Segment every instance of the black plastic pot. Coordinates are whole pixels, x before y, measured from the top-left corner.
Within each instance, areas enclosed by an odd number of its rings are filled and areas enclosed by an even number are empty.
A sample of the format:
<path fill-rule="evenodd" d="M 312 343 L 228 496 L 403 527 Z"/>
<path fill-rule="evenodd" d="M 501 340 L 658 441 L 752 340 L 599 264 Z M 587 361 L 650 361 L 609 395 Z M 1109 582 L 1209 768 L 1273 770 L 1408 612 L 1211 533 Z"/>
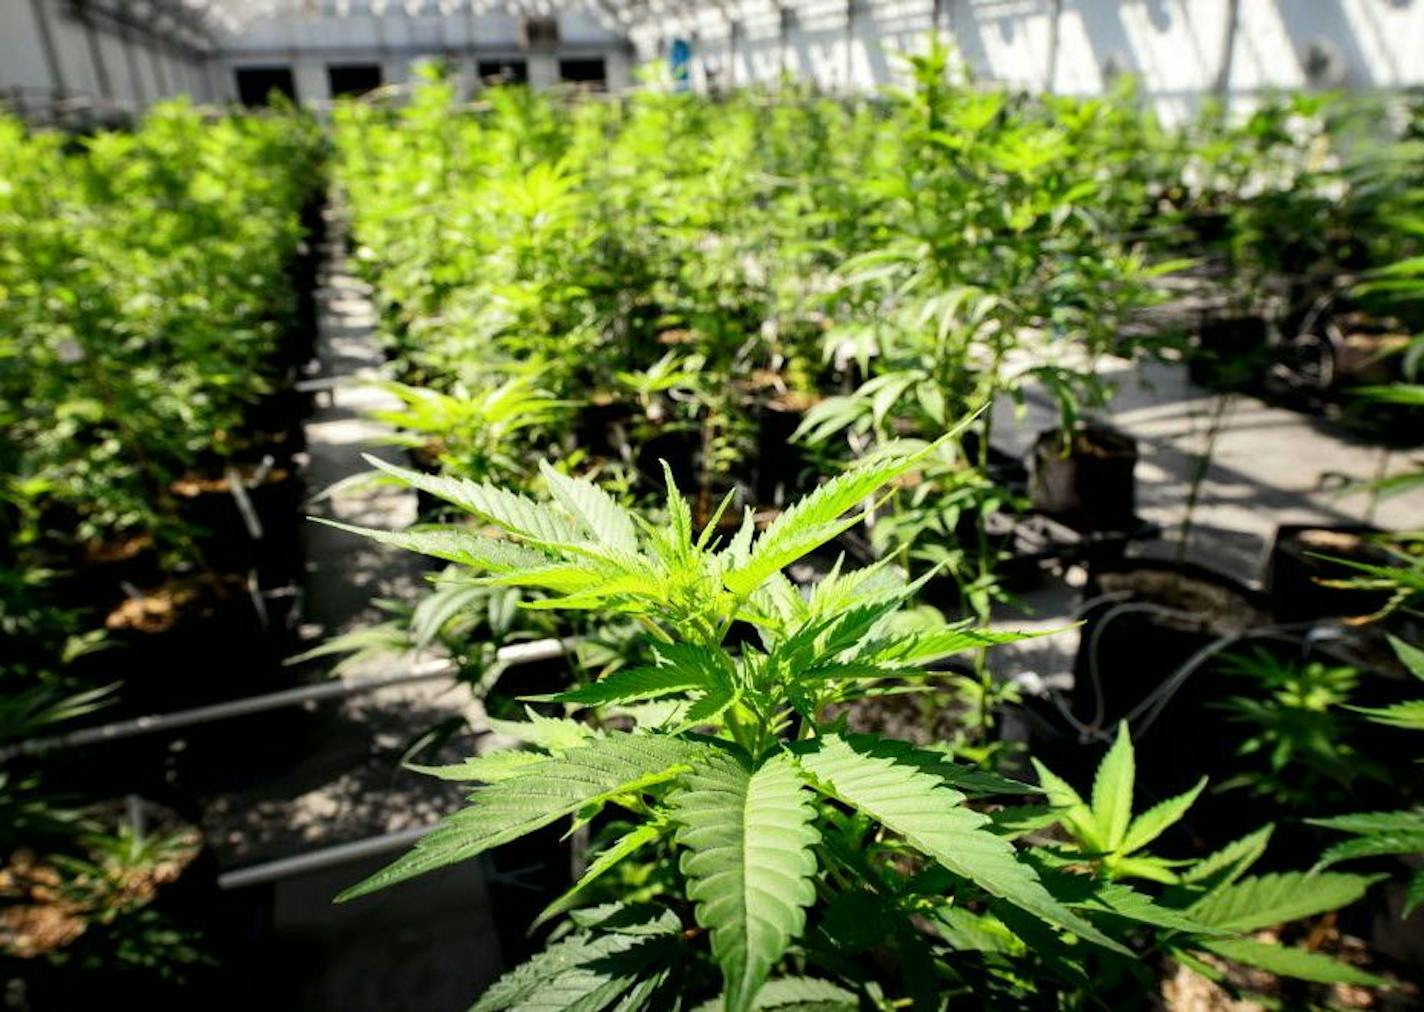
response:
<path fill-rule="evenodd" d="M 758 414 L 758 444 L 755 492 L 757 502 L 764 505 L 779 505 L 795 497 L 802 489 L 801 475 L 806 465 L 805 455 L 800 446 L 791 442 L 791 438 L 804 419 L 805 411 L 773 403 L 763 403 Z"/>
<path fill-rule="evenodd" d="M 1034 509 L 1049 515 L 1078 530 L 1121 530 L 1135 525 L 1135 469 L 1138 458 L 1137 441 L 1117 430 L 1099 423 L 1089 423 L 1072 433 L 1071 440 L 1065 440 L 1062 429 L 1050 429 L 1040 434 L 1033 447 L 1030 492 Z"/>
<path fill-rule="evenodd" d="M 596 398 L 578 408 L 575 423 L 576 445 L 592 456 L 606 458 L 617 456 L 636 411 L 636 406 L 626 401 Z"/>
<path fill-rule="evenodd" d="M 666 462 L 678 487 L 688 496 L 693 496 L 700 482 L 701 433 L 693 428 L 673 428 L 669 427 L 651 436 L 637 446 L 635 458 L 638 471 L 656 488 L 663 484 L 662 462 Z"/>
<path fill-rule="evenodd" d="M 293 674 L 280 663 L 290 647 L 285 616 L 259 613 L 244 576 L 234 574 L 219 578 L 216 586 L 206 577 L 194 576 L 162 586 L 110 613 L 106 623 L 112 648 L 84 660 L 107 673 L 107 680 L 121 679 L 120 704 L 104 713 L 107 719 L 174 710 L 289 687 Z"/>
<path fill-rule="evenodd" d="M 1382 533 L 1376 528 L 1362 525 L 1279 525 L 1269 556 L 1266 584 L 1273 612 L 1280 621 L 1293 622 L 1374 614 L 1388 602 L 1390 594 L 1388 590 L 1361 590 L 1328 586 L 1324 581 L 1353 579 L 1365 574 L 1331 558 L 1372 565 L 1389 565 L 1392 559 L 1385 551 L 1368 540 L 1369 535 Z"/>
<path fill-rule="evenodd" d="M 517 845 L 498 848 L 489 855 L 489 866 L 494 872 L 486 878 L 491 911 L 506 965 L 517 966 L 542 948 L 542 941 L 531 935 L 530 928 L 534 920 L 546 906 L 570 888 L 575 880 L 571 842 L 563 837 L 567 826 L 562 822 L 522 837 Z"/>
<path fill-rule="evenodd" d="M 224 482 L 205 489 L 195 483 L 180 487 L 194 493 L 180 496 L 182 515 L 197 536 L 206 563 L 221 570 L 256 570 L 262 587 L 285 585 L 301 574 L 303 560 L 300 536 L 304 484 L 293 471 L 283 468 L 271 468 L 263 476 L 262 483 L 242 489 L 260 531 L 260 538 L 255 538 L 238 500 Z M 239 472 L 246 477 L 257 475 L 249 468 L 242 468 Z"/>
<path fill-rule="evenodd" d="M 1188 669 L 1209 647 L 1270 621 L 1264 597 L 1237 581 L 1197 565 L 1127 558 L 1116 564 L 1097 566 L 1084 589 L 1085 605 L 1070 708 L 1074 720 L 1103 733 L 1131 715 L 1138 734 L 1138 765 L 1145 796 L 1164 796 L 1187 789 L 1204 773 L 1227 771 L 1236 740 L 1218 727 L 1222 718 L 1208 705 L 1222 696 L 1223 687 L 1213 683 L 1208 665 Z M 1057 771 L 1090 780 L 1099 751 L 1083 748 L 1069 721 L 1047 712 L 1039 730 L 1046 761 Z"/>
<path fill-rule="evenodd" d="M 1195 210 L 1186 213 L 1183 218 L 1183 222 L 1198 242 L 1208 246 L 1217 245 L 1229 237 L 1231 229 L 1231 218 L 1228 213 L 1220 211 Z"/>
<path fill-rule="evenodd" d="M 1238 316 L 1205 320 L 1199 328 L 1195 347 L 1188 359 L 1188 374 L 1195 383 L 1215 389 L 1230 390 L 1246 390 L 1255 388 L 1260 382 L 1269 360 L 1269 330 L 1265 319 L 1255 316 Z"/>

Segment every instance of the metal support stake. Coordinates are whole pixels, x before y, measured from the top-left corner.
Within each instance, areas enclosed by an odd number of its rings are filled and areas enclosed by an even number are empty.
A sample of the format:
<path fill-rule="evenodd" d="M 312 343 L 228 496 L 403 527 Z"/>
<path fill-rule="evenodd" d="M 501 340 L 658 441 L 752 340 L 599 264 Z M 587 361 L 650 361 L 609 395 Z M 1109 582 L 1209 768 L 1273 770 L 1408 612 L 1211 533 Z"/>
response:
<path fill-rule="evenodd" d="M 1046 79 L 1044 89 L 1045 93 L 1054 94 L 1059 54 L 1062 7 L 1062 0 L 1052 0 L 1051 5 Z"/>
<path fill-rule="evenodd" d="M 42 52 L 51 81 L 52 88 L 57 97 L 62 98 L 67 92 L 67 86 L 55 43 L 47 9 L 47 0 L 31 0 L 31 7 L 38 29 Z"/>
<path fill-rule="evenodd" d="M 90 54 L 100 95 L 107 101 L 112 101 L 114 97 L 110 77 L 95 23 L 86 1 L 76 8 L 85 32 L 86 40 Z"/>
<path fill-rule="evenodd" d="M 1218 75 L 1214 84 L 1214 92 L 1221 103 L 1223 115 L 1228 100 L 1233 66 L 1235 44 L 1239 25 L 1239 0 L 1228 0 L 1226 17 Z"/>

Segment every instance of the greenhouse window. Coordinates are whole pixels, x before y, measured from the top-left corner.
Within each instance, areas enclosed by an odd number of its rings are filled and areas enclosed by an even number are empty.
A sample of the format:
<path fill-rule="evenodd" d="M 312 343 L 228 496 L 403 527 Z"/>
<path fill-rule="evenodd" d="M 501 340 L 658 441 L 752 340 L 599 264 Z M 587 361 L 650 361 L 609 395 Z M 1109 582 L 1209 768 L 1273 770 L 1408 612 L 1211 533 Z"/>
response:
<path fill-rule="evenodd" d="M 272 93 L 277 92 L 295 103 L 296 91 L 291 67 L 280 66 L 276 67 L 246 67 L 235 70 L 236 83 L 240 102 L 246 107 L 260 107 L 270 104 Z"/>
<path fill-rule="evenodd" d="M 478 62 L 478 75 L 483 80 L 499 79 L 504 83 L 515 83 L 522 84 L 528 82 L 528 70 L 527 61 L 520 59 L 508 60 L 483 60 Z"/>
<path fill-rule="evenodd" d="M 383 83 L 381 67 L 377 64 L 330 64 L 327 69 L 331 97 L 361 95 L 381 87 Z"/>
<path fill-rule="evenodd" d="M 594 58 L 590 59 L 572 59 L 560 60 L 560 79 L 565 82 L 592 85 L 602 89 L 607 86 L 606 64 L 604 58 Z"/>

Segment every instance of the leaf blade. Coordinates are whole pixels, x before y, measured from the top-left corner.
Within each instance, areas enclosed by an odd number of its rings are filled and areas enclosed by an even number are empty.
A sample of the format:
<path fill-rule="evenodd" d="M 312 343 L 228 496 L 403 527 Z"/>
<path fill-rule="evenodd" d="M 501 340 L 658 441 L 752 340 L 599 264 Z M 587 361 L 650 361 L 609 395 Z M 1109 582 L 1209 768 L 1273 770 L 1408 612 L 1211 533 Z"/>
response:
<path fill-rule="evenodd" d="M 696 904 L 696 921 L 711 932 L 712 955 L 722 969 L 727 1012 L 747 1010 L 776 962 L 805 927 L 805 909 L 816 899 L 812 881 L 817 865 L 811 848 L 818 841 L 809 794 L 792 759 L 784 754 L 774 755 L 754 771 L 726 753 L 713 753 L 686 775 L 673 804 L 673 819 L 680 824 L 675 839 L 684 850 L 679 864 L 688 881 L 687 894 Z"/>

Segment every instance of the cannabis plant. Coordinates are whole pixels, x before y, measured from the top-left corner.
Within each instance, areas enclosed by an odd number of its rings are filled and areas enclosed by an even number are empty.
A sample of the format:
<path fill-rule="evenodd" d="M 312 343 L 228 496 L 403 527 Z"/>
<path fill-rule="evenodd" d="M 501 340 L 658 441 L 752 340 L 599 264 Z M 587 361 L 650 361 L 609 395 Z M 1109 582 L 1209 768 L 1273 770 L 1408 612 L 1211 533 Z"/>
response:
<path fill-rule="evenodd" d="M 727 545 L 715 542 L 715 523 L 694 532 L 689 506 L 669 480 L 666 526 L 656 526 L 626 511 L 596 487 L 543 468 L 551 500 L 540 502 L 485 485 L 409 472 L 372 459 L 372 463 L 414 487 L 443 498 L 505 534 L 496 540 L 462 525 L 369 534 L 379 540 L 475 567 L 488 583 L 553 591 L 538 607 L 630 614 L 645 626 L 656 661 L 554 697 L 554 701 L 589 708 L 671 698 L 679 700 L 655 727 L 601 731 L 570 721 L 532 720 L 524 736 L 540 750 L 476 758 L 441 775 L 487 783 L 471 796 L 471 807 L 450 818 L 404 858 L 343 895 L 346 900 L 475 855 L 566 817 L 585 824 L 603 808 L 624 808 L 638 825 L 593 864 L 576 891 L 636 850 L 666 845 L 679 853 L 680 903 L 691 904 L 699 931 L 681 932 L 678 909 L 603 911 L 603 934 L 579 935 L 542 958 L 571 965 L 570 945 L 612 958 L 605 968 L 551 976 L 537 965 L 495 987 L 512 1004 L 535 988 L 582 988 L 587 999 L 600 990 L 604 1004 L 631 992 L 650 1008 L 682 988 L 676 977 L 692 941 L 709 943 L 728 1009 L 747 1009 L 805 930 L 807 913 L 834 884 L 838 858 L 820 847 L 844 818 L 867 820 L 904 839 L 906 851 L 952 872 L 962 897 L 995 896 L 1047 925 L 1117 949 L 1099 928 L 1058 901 L 965 799 L 1007 785 L 956 765 L 942 754 L 840 730 L 824 718 L 827 706 L 860 698 L 886 684 L 925 678 L 922 665 L 963 649 L 1016 638 L 958 627 L 898 636 L 886 624 L 911 590 L 886 567 L 832 574 L 803 596 L 781 571 L 857 522 L 849 512 L 923 459 L 931 448 L 895 446 L 820 487 L 758 534 L 749 515 Z M 756 628 L 761 644 L 733 652 L 724 642 L 737 622 Z"/>
<path fill-rule="evenodd" d="M 525 722 L 500 722 L 499 731 L 525 745 L 427 771 L 447 779 L 478 783 L 468 807 L 446 819 L 409 853 L 339 897 L 349 900 L 498 847 L 557 822 L 594 827 L 605 841 L 581 878 L 539 918 L 567 917 L 547 949 L 494 984 L 476 1007 L 671 1008 L 710 992 L 731 1010 L 810 1002 L 825 1008 L 857 1008 L 863 1000 L 931 1008 L 977 958 L 965 953 L 966 916 L 1033 943 L 1043 960 L 1074 963 L 1096 948 L 1120 968 L 1134 961 L 1121 926 L 1166 923 L 1166 929 L 1217 937 L 1233 931 L 1158 906 L 1144 895 L 1014 848 L 1007 828 L 969 805 L 970 799 L 1023 795 L 1030 788 L 957 763 L 945 752 L 849 731 L 829 714 L 861 699 L 925 682 L 927 665 L 956 652 L 1019 638 L 957 625 L 906 629 L 896 614 L 916 589 L 885 563 L 850 572 L 835 565 L 811 588 L 795 587 L 782 571 L 854 525 L 883 488 L 922 464 L 937 445 L 897 442 L 828 481 L 758 532 L 750 513 L 725 545 L 716 536 L 718 516 L 696 531 L 689 505 L 668 476 L 663 523 L 632 513 L 596 486 L 542 466 L 548 498 L 534 499 L 488 485 L 412 472 L 372 459 L 386 473 L 468 512 L 475 522 L 390 531 L 349 530 L 475 569 L 483 585 L 544 592 L 525 607 L 632 617 L 651 663 L 618 668 L 602 678 L 532 702 L 594 717 L 585 721 L 531 710 Z M 654 870 L 619 880 L 617 872 L 638 861 Z"/>
<path fill-rule="evenodd" d="M 1147 850 L 1182 820 L 1206 786 L 1205 777 L 1188 790 L 1134 815 L 1136 769 L 1134 750 L 1126 723 L 1122 723 L 1094 778 L 1089 800 L 1039 762 L 1034 763 L 1051 807 L 1046 816 L 1036 809 L 1009 810 L 997 816 L 1000 825 L 1022 832 L 1050 822 L 1062 827 L 1070 843 L 1041 847 L 1034 852 L 1056 870 L 1086 864 L 1104 884 L 1099 888 L 1102 898 L 1117 897 L 1120 911 L 1129 898 L 1143 904 L 1145 896 L 1123 890 L 1122 880 L 1132 878 L 1158 883 L 1162 887 L 1141 918 L 1153 931 L 1153 946 L 1216 980 L 1223 976 L 1204 953 L 1280 975 L 1321 983 L 1381 984 L 1381 979 L 1314 951 L 1243 936 L 1326 913 L 1359 900 L 1374 880 L 1364 876 L 1294 872 L 1250 876 L 1246 874 L 1264 853 L 1274 827 L 1266 824 L 1213 854 L 1197 859 L 1165 859 Z"/>
<path fill-rule="evenodd" d="M 1235 750 L 1241 761 L 1237 774 L 1222 787 L 1243 787 L 1256 796 L 1267 797 L 1288 808 L 1318 812 L 1358 791 L 1366 782 L 1388 783 L 1388 772 L 1356 747 L 1351 738 L 1356 722 L 1342 709 L 1357 692 L 1361 672 L 1348 665 L 1330 665 L 1318 660 L 1303 661 L 1283 659 L 1269 651 L 1259 648 L 1223 658 L 1222 671 L 1247 684 L 1246 691 L 1217 703 L 1228 719 L 1246 730 Z"/>
<path fill-rule="evenodd" d="M 1330 818 L 1309 820 L 1313 825 L 1350 834 L 1354 837 L 1333 845 L 1322 856 L 1316 868 L 1323 868 L 1347 861 L 1391 855 L 1418 855 L 1424 852 L 1424 811 L 1412 809 L 1352 814 Z M 1382 707 L 1354 708 L 1368 719 L 1380 725 L 1412 731 L 1424 731 L 1424 697 Z M 1412 675 L 1424 682 L 1424 651 L 1391 636 L 1390 641 L 1399 660 Z M 1408 916 L 1424 902 L 1424 870 L 1415 870 L 1411 875 L 1405 893 L 1402 916 Z"/>

